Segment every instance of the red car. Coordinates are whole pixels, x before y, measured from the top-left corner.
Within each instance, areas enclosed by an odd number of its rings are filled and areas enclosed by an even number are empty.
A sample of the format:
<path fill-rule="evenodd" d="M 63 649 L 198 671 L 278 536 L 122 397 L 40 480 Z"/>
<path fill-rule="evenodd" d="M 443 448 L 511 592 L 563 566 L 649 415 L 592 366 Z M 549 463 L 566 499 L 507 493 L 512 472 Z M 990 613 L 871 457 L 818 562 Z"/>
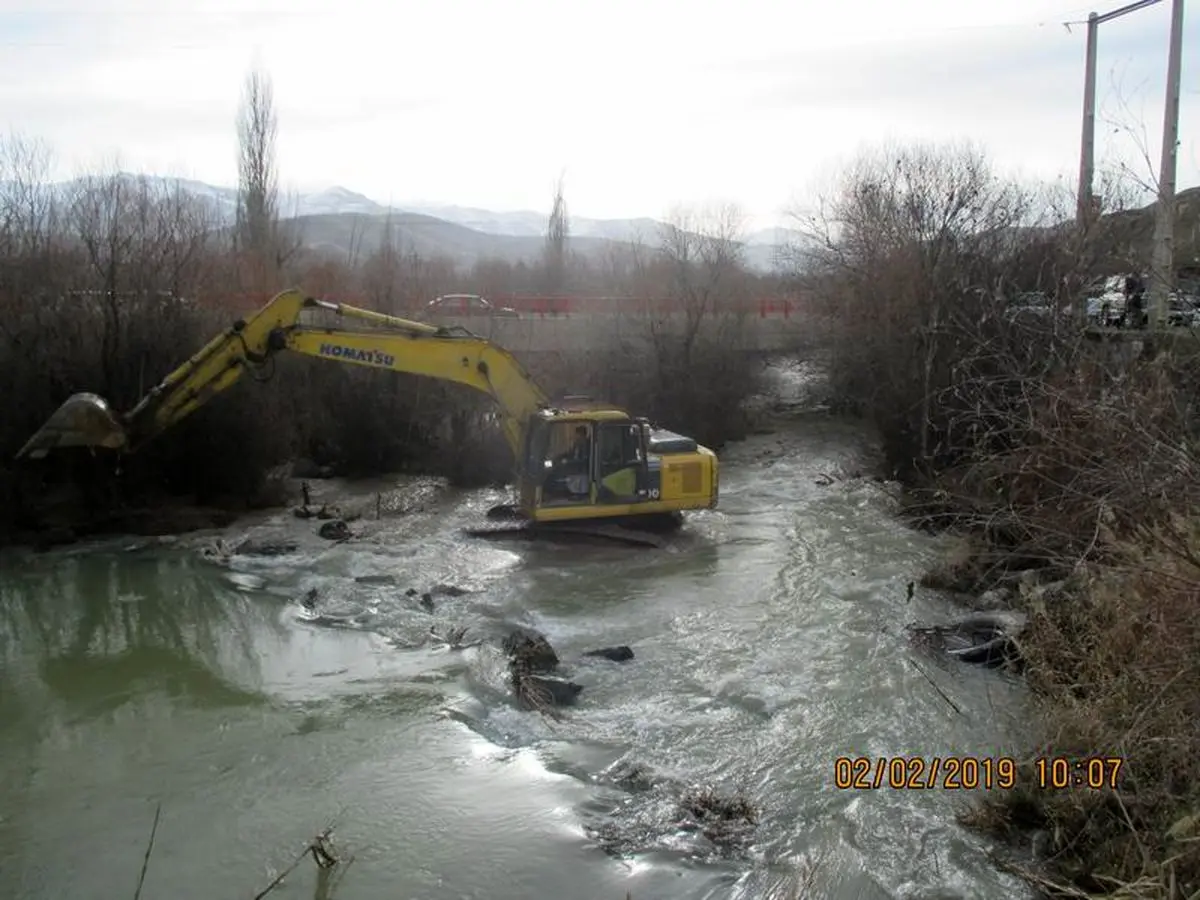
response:
<path fill-rule="evenodd" d="M 518 313 L 510 307 L 497 307 L 481 295 L 456 293 L 441 295 L 428 303 L 426 310 L 428 314 L 456 318 L 482 316 L 517 317 Z"/>

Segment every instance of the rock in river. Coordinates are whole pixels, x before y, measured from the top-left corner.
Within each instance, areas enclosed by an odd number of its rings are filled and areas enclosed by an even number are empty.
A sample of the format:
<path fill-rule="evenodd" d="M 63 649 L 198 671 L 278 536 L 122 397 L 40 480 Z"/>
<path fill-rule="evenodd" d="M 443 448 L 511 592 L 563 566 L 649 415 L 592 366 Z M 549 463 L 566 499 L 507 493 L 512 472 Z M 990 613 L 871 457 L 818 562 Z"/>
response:
<path fill-rule="evenodd" d="M 319 536 L 328 540 L 339 541 L 348 539 L 352 536 L 349 527 L 344 520 L 336 520 L 328 521 L 321 525 L 318 531 Z"/>
<path fill-rule="evenodd" d="M 634 654 L 631 648 L 625 645 L 607 647 L 585 652 L 582 655 L 586 657 L 601 657 L 614 662 L 622 662 L 630 660 L 634 658 Z"/>
<path fill-rule="evenodd" d="M 550 671 L 557 667 L 559 660 L 557 654 L 545 636 L 534 630 L 517 626 L 503 641 L 503 651 L 516 663 L 520 663 L 531 671 Z"/>

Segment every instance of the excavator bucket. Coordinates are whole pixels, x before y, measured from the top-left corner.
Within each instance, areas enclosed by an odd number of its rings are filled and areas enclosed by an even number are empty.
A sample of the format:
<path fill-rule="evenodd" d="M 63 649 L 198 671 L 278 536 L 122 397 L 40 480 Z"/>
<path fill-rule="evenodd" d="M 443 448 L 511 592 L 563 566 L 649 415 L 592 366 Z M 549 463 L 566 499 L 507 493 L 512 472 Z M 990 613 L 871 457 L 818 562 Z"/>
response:
<path fill-rule="evenodd" d="M 119 449 L 125 446 L 127 438 L 124 427 L 113 414 L 105 400 L 97 395 L 89 393 L 77 393 L 68 398 L 51 416 L 47 421 L 26 443 L 17 454 L 18 459 L 24 458 L 41 459 L 52 449 L 83 446 Z"/>

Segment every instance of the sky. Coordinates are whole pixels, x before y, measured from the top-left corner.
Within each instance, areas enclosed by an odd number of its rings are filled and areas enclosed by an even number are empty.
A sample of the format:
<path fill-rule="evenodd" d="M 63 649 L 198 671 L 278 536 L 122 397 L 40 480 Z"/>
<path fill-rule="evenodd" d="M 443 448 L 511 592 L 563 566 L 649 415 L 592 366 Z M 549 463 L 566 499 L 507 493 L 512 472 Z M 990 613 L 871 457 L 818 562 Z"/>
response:
<path fill-rule="evenodd" d="M 805 207 L 856 152 L 888 142 L 974 140 L 1002 171 L 1032 178 L 1078 180 L 1085 30 L 1087 12 L 1116 9 L 1120 1 L 1010 0 L 1003 4 L 946 0 L 689 0 L 505 0 L 337 0 L 37 0 L 0 0 L 0 129 L 43 140 L 54 150 L 57 176 L 110 167 L 190 177 L 221 185 L 236 184 L 236 111 L 246 74 L 257 65 L 273 82 L 279 126 L 277 159 L 282 187 L 305 191 L 340 185 L 382 202 L 424 201 L 503 210 L 549 210 L 555 182 L 562 175 L 570 213 L 597 218 L 662 217 L 678 206 L 736 202 L 756 227 L 785 224 L 787 211 Z M 1125 163 L 1149 178 L 1139 142 L 1157 166 L 1162 128 L 1170 0 L 1099 26 L 1097 166 Z M 1180 189 L 1200 182 L 1200 3 L 1186 10 L 1178 176 Z"/>

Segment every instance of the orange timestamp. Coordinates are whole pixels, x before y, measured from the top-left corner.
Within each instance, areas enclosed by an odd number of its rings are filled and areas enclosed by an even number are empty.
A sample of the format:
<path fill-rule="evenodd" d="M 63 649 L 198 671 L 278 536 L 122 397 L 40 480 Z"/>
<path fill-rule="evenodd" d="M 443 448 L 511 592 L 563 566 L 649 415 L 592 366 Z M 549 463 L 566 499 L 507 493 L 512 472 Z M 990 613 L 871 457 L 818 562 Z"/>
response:
<path fill-rule="evenodd" d="M 1016 788 L 1021 768 L 1017 760 L 1011 757 L 985 757 L 963 756 L 931 757 L 915 756 L 843 757 L 834 760 L 834 785 L 839 790 L 876 790 L 885 788 L 907 790 L 943 790 L 1008 789 Z M 1115 788 L 1124 762 L 1122 757 L 1091 757 L 1080 759 L 1055 756 L 1035 758 L 1032 762 L 1032 786 L 1043 789 L 1088 788 L 1092 789 Z"/>
<path fill-rule="evenodd" d="M 964 790 L 1001 788 L 1006 790 L 1016 786 L 1018 769 L 1016 760 L 1009 757 L 982 757 L 960 756 L 934 757 L 913 756 L 839 757 L 834 760 L 834 783 L 836 788 L 854 790 L 876 790 L 884 788 L 907 790 L 958 789 Z"/>

